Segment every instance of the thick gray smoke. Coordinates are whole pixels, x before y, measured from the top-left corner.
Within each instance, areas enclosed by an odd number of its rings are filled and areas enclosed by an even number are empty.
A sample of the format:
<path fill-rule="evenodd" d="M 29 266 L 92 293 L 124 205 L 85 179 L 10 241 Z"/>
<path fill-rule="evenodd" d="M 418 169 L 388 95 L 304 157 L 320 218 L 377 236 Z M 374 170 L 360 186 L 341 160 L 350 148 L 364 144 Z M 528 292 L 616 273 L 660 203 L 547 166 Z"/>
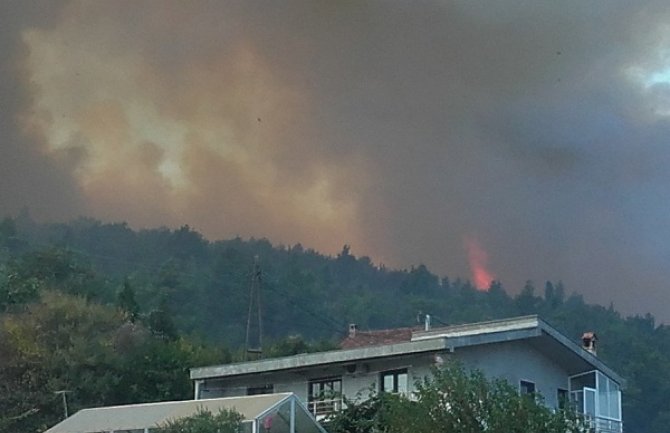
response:
<path fill-rule="evenodd" d="M 42 27 L 52 20 L 52 16 L 60 9 L 57 1 L 46 4 L 29 4 L 19 1 L 0 2 L 0 214 L 16 213 L 20 208 L 29 207 L 36 216 L 55 218 L 74 217 L 81 210 L 80 206 L 83 198 L 79 196 L 78 188 L 71 174 L 67 154 L 47 154 L 46 141 L 40 131 L 30 126 L 28 117 L 34 106 L 35 90 L 25 63 L 29 49 L 23 42 L 21 32 L 24 28 L 31 26 Z"/>
<path fill-rule="evenodd" d="M 545 279 L 559 280 L 591 300 L 632 312 L 650 311 L 663 320 L 670 320 L 667 259 L 670 255 L 669 202 L 670 31 L 667 26 L 670 10 L 663 2 L 410 1 L 246 1 L 228 2 L 67 2 L 49 11 L 6 2 L 0 45 L 11 56 L 4 62 L 0 89 L 3 107 L 0 199 L 10 213 L 27 204 L 45 217 L 60 218 L 80 212 L 142 226 L 189 223 L 214 238 L 236 235 L 267 236 L 276 242 L 301 243 L 333 254 L 345 243 L 353 244 L 353 252 L 393 266 L 424 263 L 437 273 L 469 277 L 467 244 L 474 242 L 488 260 L 486 269 L 514 292 L 530 277 L 540 287 Z"/>

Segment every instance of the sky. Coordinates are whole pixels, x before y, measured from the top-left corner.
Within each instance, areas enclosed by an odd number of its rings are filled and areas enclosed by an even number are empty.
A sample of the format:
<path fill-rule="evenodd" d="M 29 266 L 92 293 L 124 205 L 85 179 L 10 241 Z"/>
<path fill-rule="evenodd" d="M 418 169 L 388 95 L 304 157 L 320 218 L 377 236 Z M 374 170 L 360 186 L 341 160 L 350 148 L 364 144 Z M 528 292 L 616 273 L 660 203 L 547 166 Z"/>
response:
<path fill-rule="evenodd" d="M 375 263 L 402 269 L 422 263 L 441 276 L 469 278 L 480 287 L 495 277 L 513 294 L 530 278 L 541 291 L 546 280 L 563 281 L 568 291 L 581 292 L 587 301 L 613 306 L 626 314 L 651 312 L 661 321 L 670 322 L 670 6 L 664 1 L 366 1 L 298 0 L 189 1 L 4 1 L 0 3 L 0 214 L 14 215 L 26 207 L 40 221 L 64 221 L 84 215 L 111 222 L 126 221 L 135 228 L 190 225 L 211 240 L 251 236 L 286 245 L 300 244 L 334 256 L 348 243 L 356 256 L 370 256 Z"/>

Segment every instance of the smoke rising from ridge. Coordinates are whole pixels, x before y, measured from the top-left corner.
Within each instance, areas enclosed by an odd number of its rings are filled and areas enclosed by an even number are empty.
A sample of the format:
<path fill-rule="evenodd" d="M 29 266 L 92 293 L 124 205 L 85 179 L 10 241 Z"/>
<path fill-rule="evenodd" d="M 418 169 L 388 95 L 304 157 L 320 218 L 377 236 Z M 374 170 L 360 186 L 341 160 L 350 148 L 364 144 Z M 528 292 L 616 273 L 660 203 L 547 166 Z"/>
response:
<path fill-rule="evenodd" d="M 7 213 L 28 205 L 41 218 L 65 218 L 82 213 L 141 226 L 190 224 L 210 237 L 265 236 L 276 242 L 301 243 L 333 254 L 348 242 L 355 252 L 396 267 L 422 262 L 438 273 L 469 275 L 468 253 L 463 246 L 463 233 L 473 234 L 488 254 L 489 265 L 512 292 L 531 277 L 540 287 L 544 279 L 561 280 L 591 301 L 610 303 L 628 312 L 651 311 L 665 321 L 670 318 L 666 268 L 670 231 L 663 223 L 670 215 L 666 197 L 670 184 L 668 130 L 670 75 L 668 9 L 664 2 L 548 3 L 509 1 L 492 3 L 433 1 L 412 2 L 242 1 L 216 2 L 55 2 L 49 11 L 12 1 L 3 3 L 0 45 L 9 56 L 4 62 L 0 95 L 8 115 L 1 118 L 0 198 Z"/>

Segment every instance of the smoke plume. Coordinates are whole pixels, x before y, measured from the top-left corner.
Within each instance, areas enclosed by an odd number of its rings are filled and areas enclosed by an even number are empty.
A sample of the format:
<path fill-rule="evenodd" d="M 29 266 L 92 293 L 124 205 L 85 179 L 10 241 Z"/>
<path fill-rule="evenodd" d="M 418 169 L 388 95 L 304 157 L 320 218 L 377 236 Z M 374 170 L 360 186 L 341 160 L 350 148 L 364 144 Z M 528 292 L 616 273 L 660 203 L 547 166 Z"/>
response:
<path fill-rule="evenodd" d="M 350 1 L 138 1 L 92 2 L 73 0 L 35 4 L 9 0 L 0 5 L 0 50 L 2 57 L 0 140 L 0 202 L 4 213 L 15 213 L 26 205 L 41 219 L 61 219 L 83 214 L 108 220 L 126 220 L 136 227 L 189 224 L 212 238 L 256 236 L 287 244 L 298 242 L 331 254 L 350 243 L 354 252 L 390 266 L 404 267 L 421 262 L 440 274 L 468 276 L 472 257 L 463 248 L 463 233 L 473 233 L 488 253 L 489 267 L 510 291 L 517 291 L 525 280 L 563 280 L 567 287 L 585 294 L 588 301 L 611 302 L 626 312 L 649 312 L 670 320 L 667 260 L 670 255 L 670 207 L 665 199 L 670 183 L 670 122 L 669 7 L 662 1 L 560 2 Z"/>

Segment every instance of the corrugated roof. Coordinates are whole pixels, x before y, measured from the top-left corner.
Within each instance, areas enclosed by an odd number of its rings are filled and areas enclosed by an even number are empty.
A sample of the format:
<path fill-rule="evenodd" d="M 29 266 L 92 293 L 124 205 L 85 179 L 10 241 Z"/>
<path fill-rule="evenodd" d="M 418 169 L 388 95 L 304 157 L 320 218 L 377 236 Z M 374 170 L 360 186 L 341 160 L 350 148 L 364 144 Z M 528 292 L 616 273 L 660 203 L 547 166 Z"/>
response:
<path fill-rule="evenodd" d="M 178 419 L 196 414 L 200 410 L 207 410 L 215 414 L 221 409 L 233 409 L 241 414 L 247 420 L 252 420 L 268 409 L 291 397 L 293 393 L 280 393 L 251 396 L 198 400 L 151 403 L 85 409 L 80 411 L 43 433 L 83 433 L 107 431 L 152 428 L 169 420 Z"/>

